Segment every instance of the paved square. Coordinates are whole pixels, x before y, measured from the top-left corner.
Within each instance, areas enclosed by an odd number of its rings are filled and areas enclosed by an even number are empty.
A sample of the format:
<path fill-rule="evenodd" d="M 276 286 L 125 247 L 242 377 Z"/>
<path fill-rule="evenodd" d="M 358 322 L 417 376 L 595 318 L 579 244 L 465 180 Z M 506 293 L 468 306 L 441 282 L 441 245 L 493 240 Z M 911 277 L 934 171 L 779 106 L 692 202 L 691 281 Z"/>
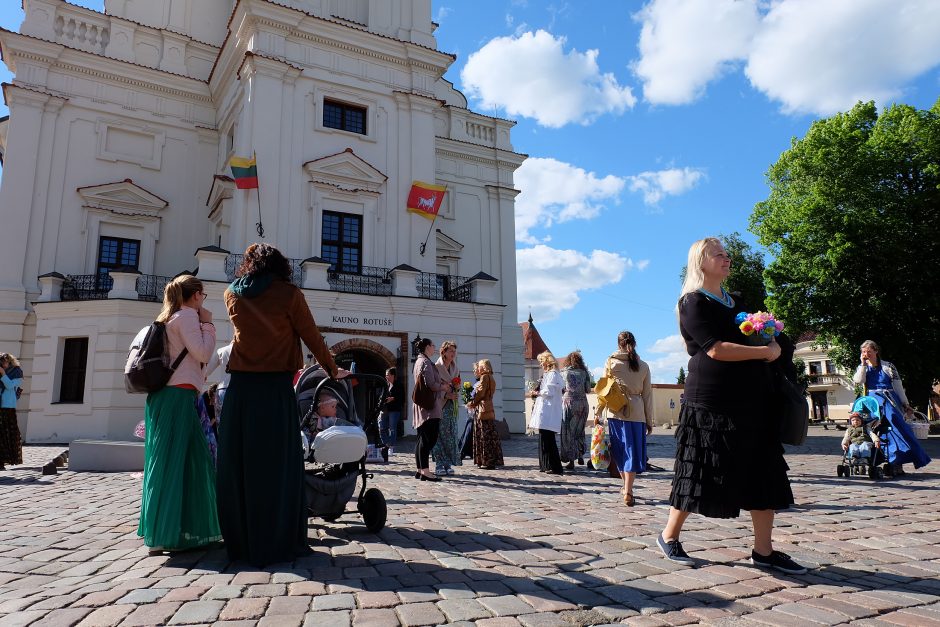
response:
<path fill-rule="evenodd" d="M 314 555 L 261 570 L 228 561 L 223 550 L 199 551 L 151 558 L 136 535 L 141 477 L 131 473 L 96 474 L 62 471 L 56 476 L 41 476 L 40 467 L 65 447 L 26 447 L 26 465 L 0 473 L 0 625 L 235 625 L 374 626 L 458 624 L 488 627 L 597 625 L 619 623 L 643 625 L 738 624 L 800 625 L 854 623 L 868 625 L 940 625 L 940 461 L 902 478 L 875 483 L 863 477 L 836 478 L 840 433 L 813 427 L 806 446 L 790 449 L 787 456 L 798 507 L 777 517 L 776 547 L 815 569 L 805 576 L 775 575 L 749 565 L 749 519 L 715 520 L 691 516 L 682 539 L 686 550 L 701 563 L 693 569 L 673 565 L 662 559 L 653 541 L 664 522 L 671 472 L 652 472 L 637 479 L 635 508 L 624 507 L 616 480 L 581 467 L 561 478 L 537 473 L 536 438 L 517 436 L 504 444 L 507 468 L 489 472 L 465 465 L 441 483 L 414 481 L 411 455 L 399 452 L 388 466 L 372 467 L 389 506 L 388 525 L 379 535 L 368 534 L 358 514 L 348 514 L 334 524 L 311 518 L 309 531 Z M 672 432 L 656 429 L 649 450 L 654 463 L 671 469 Z M 940 459 L 940 438 L 924 443 L 932 457 Z"/>

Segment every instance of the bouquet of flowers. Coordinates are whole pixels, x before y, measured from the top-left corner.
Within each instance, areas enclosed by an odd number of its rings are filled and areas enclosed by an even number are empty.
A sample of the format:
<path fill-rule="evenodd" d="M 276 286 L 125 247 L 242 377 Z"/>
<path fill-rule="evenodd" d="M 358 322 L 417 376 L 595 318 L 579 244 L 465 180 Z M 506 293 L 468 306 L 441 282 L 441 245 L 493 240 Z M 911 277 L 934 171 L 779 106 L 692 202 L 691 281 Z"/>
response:
<path fill-rule="evenodd" d="M 145 429 L 145 421 L 140 421 L 136 426 L 134 430 L 134 434 L 136 438 L 144 439 L 146 434 Z"/>
<path fill-rule="evenodd" d="M 758 311 L 754 313 L 739 312 L 735 319 L 742 333 L 746 336 L 756 335 L 760 339 L 768 341 L 768 342 L 778 335 L 784 328 L 784 324 L 774 318 L 772 314 L 767 312 Z"/>
<path fill-rule="evenodd" d="M 466 404 L 470 402 L 473 398 L 474 394 L 474 390 L 472 385 L 469 381 L 463 383 L 461 389 L 463 402 Z"/>

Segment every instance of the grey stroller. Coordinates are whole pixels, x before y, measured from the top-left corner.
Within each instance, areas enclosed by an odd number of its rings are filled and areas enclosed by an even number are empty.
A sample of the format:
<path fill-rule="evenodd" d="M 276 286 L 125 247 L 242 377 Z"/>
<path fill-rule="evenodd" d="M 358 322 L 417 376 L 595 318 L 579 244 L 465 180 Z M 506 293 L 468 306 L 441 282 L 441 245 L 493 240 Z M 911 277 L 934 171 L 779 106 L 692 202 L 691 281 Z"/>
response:
<path fill-rule="evenodd" d="M 367 487 L 368 480 L 374 476 L 366 470 L 367 439 L 352 391 L 353 385 L 366 378 L 383 379 L 374 375 L 352 375 L 339 381 L 331 380 L 319 366 L 312 366 L 302 372 L 294 386 L 300 415 L 305 464 L 305 493 L 309 515 L 333 522 L 347 513 L 346 507 L 356 489 L 357 480 L 360 484 L 357 509 L 369 531 L 376 533 L 384 527 L 387 517 L 387 503 L 380 489 Z M 313 438 L 310 421 L 320 396 L 327 392 L 337 399 L 337 424 L 315 433 Z"/>

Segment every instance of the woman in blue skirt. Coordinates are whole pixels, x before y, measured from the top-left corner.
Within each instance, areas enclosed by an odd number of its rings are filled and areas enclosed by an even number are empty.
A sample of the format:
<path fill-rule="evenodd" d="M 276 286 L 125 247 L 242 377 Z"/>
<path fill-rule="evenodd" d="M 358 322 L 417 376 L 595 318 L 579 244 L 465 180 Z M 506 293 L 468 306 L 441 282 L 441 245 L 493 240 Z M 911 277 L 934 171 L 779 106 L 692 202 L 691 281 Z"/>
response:
<path fill-rule="evenodd" d="M 630 331 L 622 331 L 618 336 L 618 350 L 608 358 L 605 368 L 616 380 L 628 402 L 617 412 L 610 412 L 607 423 L 610 442 L 611 461 L 615 464 L 624 482 L 622 490 L 624 503 L 631 508 L 635 503 L 633 487 L 636 474 L 646 471 L 646 436 L 652 432 L 653 423 L 652 394 L 649 365 L 640 359 L 636 351 L 636 339 Z"/>

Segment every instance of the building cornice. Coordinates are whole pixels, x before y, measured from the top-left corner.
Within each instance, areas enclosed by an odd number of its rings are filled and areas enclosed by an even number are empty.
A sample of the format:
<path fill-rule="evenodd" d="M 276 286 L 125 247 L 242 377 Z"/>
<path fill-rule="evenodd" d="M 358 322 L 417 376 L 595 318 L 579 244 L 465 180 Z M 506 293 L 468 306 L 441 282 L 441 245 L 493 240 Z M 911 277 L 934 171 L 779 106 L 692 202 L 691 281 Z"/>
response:
<path fill-rule="evenodd" d="M 437 146 L 435 152 L 436 156 L 450 158 L 462 161 L 468 161 L 515 170 L 526 159 L 527 155 L 507 151 L 437 136 Z M 467 149 L 460 146 L 449 148 L 442 146 L 442 142 L 453 142 L 465 145 Z"/>
<path fill-rule="evenodd" d="M 201 80 L 73 48 L 57 43 L 0 28 L 0 51 L 5 62 L 10 57 L 41 63 L 60 72 L 87 76 L 116 82 L 127 86 L 171 95 L 211 105 L 207 82 Z M 15 73 L 15 60 L 7 63 Z M 34 85 L 41 88 L 45 85 Z"/>

